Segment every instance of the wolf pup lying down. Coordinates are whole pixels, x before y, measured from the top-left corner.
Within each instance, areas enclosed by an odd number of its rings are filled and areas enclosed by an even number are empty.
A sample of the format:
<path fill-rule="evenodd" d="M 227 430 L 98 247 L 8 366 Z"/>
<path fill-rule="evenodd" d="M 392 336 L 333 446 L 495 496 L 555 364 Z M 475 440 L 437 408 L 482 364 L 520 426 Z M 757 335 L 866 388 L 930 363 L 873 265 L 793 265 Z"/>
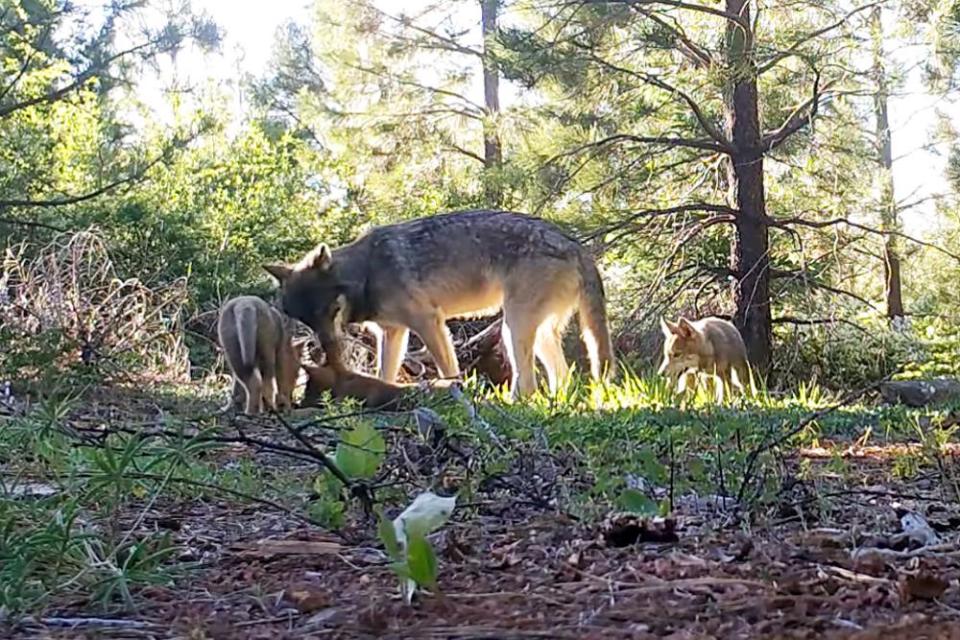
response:
<path fill-rule="evenodd" d="M 227 301 L 221 309 L 218 322 L 218 337 L 233 377 L 232 404 L 241 396 L 241 390 L 246 396 L 245 411 L 249 414 L 259 414 L 265 405 L 273 410 L 279 405 L 283 408 L 291 408 L 291 398 L 299 371 L 301 354 L 299 346 L 294 346 L 288 319 L 260 298 L 253 296 L 241 296 Z"/>
<path fill-rule="evenodd" d="M 731 322 L 715 317 L 692 321 L 682 318 L 675 324 L 661 317 L 661 327 L 665 338 L 663 350 L 664 358 L 658 372 L 675 380 L 679 377 L 677 389 L 681 393 L 686 387 L 687 376 L 695 372 L 712 376 L 720 381 L 716 386 L 717 402 L 722 401 L 725 386 L 731 385 L 744 392 L 744 382 L 751 380 L 745 345 L 739 331 Z"/>
<path fill-rule="evenodd" d="M 382 329 L 378 347 L 380 379 L 394 383 L 406 348 L 409 330 L 413 330 L 427 346 L 443 378 L 454 378 L 461 373 L 446 323 L 449 318 L 481 315 L 504 309 L 504 335 L 513 371 L 512 389 L 514 396 L 526 396 L 537 390 L 534 356 L 545 366 L 550 390 L 554 392 L 569 370 L 561 346 L 562 332 L 573 311 L 577 310 L 594 378 L 613 375 L 615 364 L 607 323 L 603 285 L 595 263 L 582 246 L 551 223 L 526 215 L 499 211 L 477 210 L 438 215 L 375 228 L 351 244 L 332 250 L 320 245 L 294 266 L 265 266 L 281 285 L 282 311 L 313 328 L 331 362 L 339 359 L 342 323 L 373 322 Z"/>
<path fill-rule="evenodd" d="M 350 371 L 339 365 L 334 364 L 321 366 L 315 365 L 303 365 L 308 377 L 301 406 L 306 407 L 316 405 L 322 392 L 330 389 L 333 399 L 350 398 L 361 401 L 365 407 L 373 409 L 398 410 L 404 409 L 404 399 L 416 390 L 424 388 L 420 385 L 391 383 L 359 373 Z M 441 381 L 432 381 L 428 388 L 448 388 L 453 381 Z"/>

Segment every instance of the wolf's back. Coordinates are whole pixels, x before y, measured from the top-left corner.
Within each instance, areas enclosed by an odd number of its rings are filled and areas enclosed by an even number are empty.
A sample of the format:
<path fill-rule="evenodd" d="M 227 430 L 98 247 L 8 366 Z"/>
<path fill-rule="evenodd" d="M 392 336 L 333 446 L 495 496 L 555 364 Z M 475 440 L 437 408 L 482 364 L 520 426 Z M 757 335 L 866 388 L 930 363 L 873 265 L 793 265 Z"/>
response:
<path fill-rule="evenodd" d="M 712 346 L 717 358 L 732 364 L 745 364 L 748 360 L 745 346 L 742 336 L 737 328 L 731 322 L 718 318 L 711 318 L 703 319 L 704 327 L 704 332 Z"/>

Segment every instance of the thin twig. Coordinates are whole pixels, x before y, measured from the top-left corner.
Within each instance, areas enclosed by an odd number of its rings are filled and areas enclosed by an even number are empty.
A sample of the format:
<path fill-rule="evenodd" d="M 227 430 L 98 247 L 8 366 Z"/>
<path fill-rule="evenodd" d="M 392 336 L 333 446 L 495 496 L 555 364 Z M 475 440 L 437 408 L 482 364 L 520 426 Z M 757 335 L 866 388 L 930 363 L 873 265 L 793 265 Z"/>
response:
<path fill-rule="evenodd" d="M 747 489 L 753 478 L 755 465 L 761 454 L 778 446 L 800 433 L 814 422 L 858 400 L 870 392 L 878 388 L 899 372 L 899 368 L 886 376 L 858 390 L 848 393 L 835 404 L 815 412 L 802 419 L 796 426 L 783 433 L 778 437 L 769 440 L 770 434 L 750 453 L 744 473 L 743 480 L 738 491 L 737 502 L 742 503 Z M 784 422 L 781 428 L 786 428 L 788 423 Z"/>
<path fill-rule="evenodd" d="M 308 450 L 311 457 L 318 461 L 338 479 L 363 506 L 366 512 L 372 512 L 373 498 L 370 487 L 363 483 L 351 480 L 327 455 L 315 448 L 308 438 L 304 436 L 301 430 L 296 429 L 278 412 L 272 410 L 271 412 L 275 419 Z"/>

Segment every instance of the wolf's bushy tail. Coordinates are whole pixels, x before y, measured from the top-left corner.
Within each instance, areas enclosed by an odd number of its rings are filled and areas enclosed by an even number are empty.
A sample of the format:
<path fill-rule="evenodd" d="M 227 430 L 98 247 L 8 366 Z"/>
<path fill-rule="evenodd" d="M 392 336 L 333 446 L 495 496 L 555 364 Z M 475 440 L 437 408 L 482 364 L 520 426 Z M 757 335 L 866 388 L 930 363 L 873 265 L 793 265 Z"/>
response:
<path fill-rule="evenodd" d="M 592 376 L 595 380 L 612 378 L 616 372 L 616 363 L 609 330 L 605 305 L 605 293 L 601 277 L 594 261 L 588 254 L 582 253 L 580 259 L 581 286 L 578 315 L 582 338 L 589 355 Z"/>
<path fill-rule="evenodd" d="M 235 326 L 240 358 L 239 367 L 245 372 L 251 372 L 257 369 L 257 355 L 256 351 L 258 339 L 258 310 L 250 305 L 241 305 L 235 310 L 234 317 Z"/>

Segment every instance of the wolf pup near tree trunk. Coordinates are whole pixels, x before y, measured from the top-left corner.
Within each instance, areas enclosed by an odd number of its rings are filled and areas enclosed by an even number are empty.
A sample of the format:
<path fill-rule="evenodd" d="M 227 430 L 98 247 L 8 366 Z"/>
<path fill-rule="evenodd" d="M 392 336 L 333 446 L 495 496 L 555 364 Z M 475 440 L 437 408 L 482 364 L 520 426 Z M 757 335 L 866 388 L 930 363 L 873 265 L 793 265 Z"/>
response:
<path fill-rule="evenodd" d="M 260 298 L 253 296 L 242 296 L 230 300 L 221 307 L 218 323 L 218 337 L 233 378 L 232 404 L 244 392 L 246 396 L 246 413 L 253 415 L 261 412 L 264 404 L 269 408 L 290 408 L 292 404 L 291 398 L 300 368 L 300 347 L 293 344 L 290 320 Z"/>
<path fill-rule="evenodd" d="M 682 318 L 676 323 L 661 318 L 661 326 L 664 336 L 663 359 L 658 373 L 678 381 L 678 393 L 686 388 L 687 377 L 693 373 L 707 374 L 719 382 L 716 386 L 716 397 L 718 402 L 722 401 L 724 388 L 731 385 L 744 392 L 744 383 L 751 380 L 746 350 L 742 336 L 736 327 L 728 321 L 720 318 L 710 317 L 692 321 Z"/>
<path fill-rule="evenodd" d="M 536 391 L 535 356 L 544 366 L 552 393 L 569 371 L 561 346 L 561 334 L 574 309 L 578 310 L 582 335 L 590 356 L 592 375 L 597 379 L 614 374 L 615 364 L 607 323 L 604 289 L 596 265 L 584 248 L 554 225 L 539 218 L 510 212 L 479 210 L 443 214 L 376 228 L 352 243 L 332 251 L 322 244 L 293 266 L 265 266 L 281 285 L 282 311 L 314 328 L 331 363 L 339 360 L 342 323 L 375 322 L 382 329 L 378 347 L 380 379 L 395 382 L 411 329 L 419 336 L 433 356 L 443 377 L 457 377 L 460 371 L 446 321 L 451 318 L 489 314 L 504 309 L 504 338 L 512 364 L 514 396 L 526 396 Z"/>

